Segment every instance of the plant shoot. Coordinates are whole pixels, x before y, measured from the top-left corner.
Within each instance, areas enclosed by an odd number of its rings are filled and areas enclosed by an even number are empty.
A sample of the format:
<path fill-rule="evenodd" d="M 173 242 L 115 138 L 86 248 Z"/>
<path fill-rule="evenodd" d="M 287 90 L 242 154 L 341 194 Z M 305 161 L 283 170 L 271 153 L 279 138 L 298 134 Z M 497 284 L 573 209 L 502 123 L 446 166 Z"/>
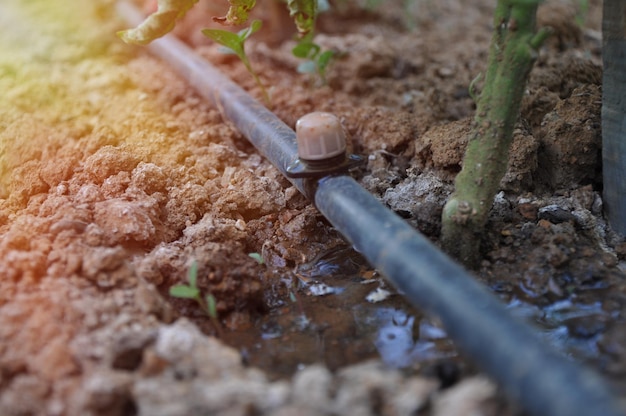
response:
<path fill-rule="evenodd" d="M 214 296 L 209 293 L 203 297 L 200 290 L 197 285 L 198 266 L 196 261 L 193 261 L 189 269 L 187 276 L 188 284 L 178 284 L 171 287 L 169 291 L 170 296 L 183 299 L 190 299 L 195 301 L 211 320 L 218 334 L 221 335 L 222 330 L 219 322 L 217 310 L 217 302 Z"/>

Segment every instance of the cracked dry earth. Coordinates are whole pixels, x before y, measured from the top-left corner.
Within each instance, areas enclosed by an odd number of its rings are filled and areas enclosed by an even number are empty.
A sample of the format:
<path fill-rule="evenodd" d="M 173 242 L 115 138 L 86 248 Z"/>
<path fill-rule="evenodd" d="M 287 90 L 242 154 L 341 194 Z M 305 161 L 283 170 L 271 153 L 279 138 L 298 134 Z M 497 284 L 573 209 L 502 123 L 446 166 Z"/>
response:
<path fill-rule="evenodd" d="M 390 363 L 360 331 L 354 319 L 369 290 L 355 289 L 347 307 L 335 295 L 315 296 L 301 281 L 320 276 L 325 261 L 384 289 L 386 283 L 361 260 L 355 260 L 342 239 L 296 189 L 164 63 L 151 56 L 147 50 L 121 44 L 114 32 L 125 27 L 111 0 L 96 0 L 69 5 L 61 0 L 5 1 L 0 6 L 0 317 L 0 407 L 2 415 L 246 415 L 255 414 L 288 415 L 517 415 L 522 411 L 445 339 L 435 320 L 410 309 L 408 334 L 429 330 L 438 354 L 418 360 Z M 577 2 L 550 0 L 540 7 L 539 23 L 555 28 L 531 75 L 507 171 L 484 237 L 484 258 L 476 275 L 517 314 L 538 324 L 557 348 L 599 371 L 622 393 L 626 392 L 625 243 L 611 231 L 602 215 L 601 132 L 600 0 L 590 1 L 583 26 L 576 24 Z M 259 12 L 267 27 L 248 43 L 249 56 L 272 94 L 273 109 L 289 126 L 308 111 L 319 110 L 336 112 L 349 133 L 354 151 L 367 156 L 367 166 L 355 174 L 362 185 L 436 243 L 442 208 L 460 164 L 474 106 L 468 91 L 469 82 L 484 69 L 491 30 L 492 1 L 447 2 L 393 1 L 371 9 L 355 1 L 330 2 L 334 9 L 320 18 L 318 43 L 342 53 L 328 70 L 326 86 L 296 70 L 298 63 L 290 54 L 293 41 L 270 4 L 260 3 Z M 222 15 L 227 4 L 203 2 L 183 21 L 176 34 L 257 97 L 261 94 L 242 65 L 198 34 L 213 15 Z M 168 287 L 185 281 L 190 264 L 197 263 L 199 288 L 215 296 L 219 330 L 191 301 L 169 297 Z M 381 303 L 394 310 L 408 307 L 397 294 Z M 317 323 L 298 322 L 298 306 Z M 249 253 L 261 253 L 265 263 L 258 263 Z M 281 327 L 270 337 L 269 322 Z M 278 342 L 261 349 L 272 336 Z M 298 333 L 314 334 L 301 340 Z"/>

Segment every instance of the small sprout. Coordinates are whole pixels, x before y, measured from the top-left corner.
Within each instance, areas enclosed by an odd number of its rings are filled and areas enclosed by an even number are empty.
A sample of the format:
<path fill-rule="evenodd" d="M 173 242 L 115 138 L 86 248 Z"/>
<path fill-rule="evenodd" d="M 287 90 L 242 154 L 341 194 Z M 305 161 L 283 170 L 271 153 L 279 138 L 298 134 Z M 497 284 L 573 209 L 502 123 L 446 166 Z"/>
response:
<path fill-rule="evenodd" d="M 192 299 L 196 299 L 199 295 L 199 291 L 197 288 L 179 284 L 174 286 L 170 287 L 169 294 L 174 297 L 181 298 Z"/>
<path fill-rule="evenodd" d="M 188 272 L 188 279 L 190 286 L 196 288 L 197 286 L 197 282 L 198 266 L 196 261 L 193 261 Z"/>
<path fill-rule="evenodd" d="M 181 298 L 198 300 L 200 296 L 200 291 L 197 287 L 197 272 L 198 270 L 196 261 L 193 261 L 189 269 L 187 276 L 188 281 L 189 285 L 180 284 L 170 287 L 169 294 L 174 297 Z"/>
<path fill-rule="evenodd" d="M 253 77 L 258 86 L 261 88 L 264 100 L 268 103 L 270 102 L 269 96 L 265 87 L 256 73 L 253 69 L 245 52 L 245 42 L 249 37 L 260 29 L 262 25 L 261 20 L 255 20 L 251 22 L 250 26 L 236 33 L 224 30 L 216 29 L 203 29 L 202 33 L 209 38 L 221 45 L 229 49 L 238 56 L 248 71 Z"/>
<path fill-rule="evenodd" d="M 212 294 L 208 294 L 205 298 L 208 314 L 212 319 L 217 319 L 218 316 L 217 311 L 217 303 L 215 298 Z"/>
<path fill-rule="evenodd" d="M 261 254 L 257 252 L 252 252 L 254 253 L 250 253 L 247 255 L 257 261 L 258 264 L 264 264 L 264 260 Z"/>
<path fill-rule="evenodd" d="M 320 52 L 319 47 L 311 42 L 317 14 L 330 8 L 328 0 L 284 0 L 287 4 L 290 15 L 293 19 L 303 43 L 306 44 L 304 55 L 311 61 L 300 66 L 300 71 L 307 72 L 317 72 L 324 81 L 326 68 L 334 55 L 332 51 Z M 126 43 L 145 45 L 165 35 L 173 30 L 177 23 L 199 0 L 157 0 L 157 11 L 148 16 L 141 24 L 134 28 L 117 32 L 118 36 Z M 245 53 L 244 44 L 246 39 L 261 28 L 261 20 L 253 20 L 249 27 L 235 34 L 229 31 L 214 29 L 204 29 L 202 33 L 221 45 L 231 50 L 239 57 L 262 91 L 263 99 L 270 105 L 270 99 L 267 91 L 257 74 L 253 69 Z M 256 4 L 256 0 L 228 0 L 230 7 L 225 17 L 214 17 L 213 20 L 224 25 L 234 26 L 245 24 L 248 20 L 249 14 Z M 299 56 L 303 53 L 298 52 Z"/>
<path fill-rule="evenodd" d="M 332 59 L 335 55 L 334 51 L 330 50 L 322 51 L 320 46 L 313 42 L 313 34 L 312 32 L 302 38 L 298 44 L 292 49 L 292 54 L 297 57 L 306 60 L 298 66 L 298 72 L 303 73 L 317 73 L 323 82 L 325 83 L 326 70 Z"/>
<path fill-rule="evenodd" d="M 187 279 L 189 283 L 188 285 L 180 284 L 170 287 L 169 292 L 170 296 L 178 298 L 194 300 L 198 305 L 210 318 L 219 336 L 223 333 L 218 319 L 217 306 L 217 302 L 214 296 L 209 293 L 203 299 L 200 290 L 197 286 L 197 279 L 198 269 L 197 262 L 193 260 L 188 272 Z"/>

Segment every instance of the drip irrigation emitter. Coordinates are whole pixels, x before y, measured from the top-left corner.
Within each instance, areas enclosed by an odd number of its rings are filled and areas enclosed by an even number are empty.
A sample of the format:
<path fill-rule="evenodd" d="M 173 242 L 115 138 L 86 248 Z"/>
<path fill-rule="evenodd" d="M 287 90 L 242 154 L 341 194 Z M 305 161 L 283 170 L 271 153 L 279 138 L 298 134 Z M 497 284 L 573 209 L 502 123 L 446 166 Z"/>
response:
<path fill-rule="evenodd" d="M 551 416 L 616 416 L 624 414 L 606 383 L 594 372 L 569 360 L 542 341 L 534 329 L 511 316 L 502 303 L 466 271 L 394 213 L 385 207 L 346 173 L 359 159 L 343 153 L 331 145 L 328 160 L 315 150 L 303 149 L 298 153 L 296 133 L 261 104 L 172 35 L 150 43 L 150 50 L 170 65 L 195 88 L 198 93 L 215 105 L 230 122 L 303 193 L 308 196 L 334 227 L 416 307 L 439 318 L 448 334 L 458 348 L 501 386 L 508 395 L 532 415 Z M 136 26 L 144 19 L 138 10 L 126 3 L 119 3 L 119 11 L 129 24 Z M 333 163 L 342 164 L 341 169 L 334 170 Z"/>

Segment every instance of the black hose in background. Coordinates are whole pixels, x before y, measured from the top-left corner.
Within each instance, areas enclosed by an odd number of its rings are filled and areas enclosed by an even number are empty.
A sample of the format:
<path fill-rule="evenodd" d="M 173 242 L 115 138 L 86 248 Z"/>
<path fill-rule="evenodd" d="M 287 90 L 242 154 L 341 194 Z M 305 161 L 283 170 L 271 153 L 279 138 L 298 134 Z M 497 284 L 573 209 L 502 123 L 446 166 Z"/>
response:
<path fill-rule="evenodd" d="M 626 238 L 626 2 L 622 0 L 605 0 L 603 6 L 603 20 L 602 35 L 603 43 L 602 56 L 603 60 L 602 101 L 602 130 L 603 192 L 605 213 L 613 229 L 622 236 Z"/>
<path fill-rule="evenodd" d="M 349 176 L 334 176 L 320 180 L 314 198 L 317 207 L 334 226 L 416 307 L 440 318 L 449 336 L 459 348 L 523 407 L 538 416 L 623 416 L 603 380 L 596 374 L 567 360 L 541 341 L 534 330 L 514 318 L 496 298 L 463 269 L 391 211 L 386 208 Z M 214 104 L 255 146 L 268 159 L 284 174 L 287 168 L 298 156 L 294 131 L 225 76 L 175 38 L 169 36 L 149 44 L 150 50 L 174 68 L 205 98 Z M 143 18 L 135 8 L 125 3 L 119 3 L 119 10 L 131 26 L 137 26 Z M 311 188 L 304 179 L 289 179 L 304 193 Z"/>

